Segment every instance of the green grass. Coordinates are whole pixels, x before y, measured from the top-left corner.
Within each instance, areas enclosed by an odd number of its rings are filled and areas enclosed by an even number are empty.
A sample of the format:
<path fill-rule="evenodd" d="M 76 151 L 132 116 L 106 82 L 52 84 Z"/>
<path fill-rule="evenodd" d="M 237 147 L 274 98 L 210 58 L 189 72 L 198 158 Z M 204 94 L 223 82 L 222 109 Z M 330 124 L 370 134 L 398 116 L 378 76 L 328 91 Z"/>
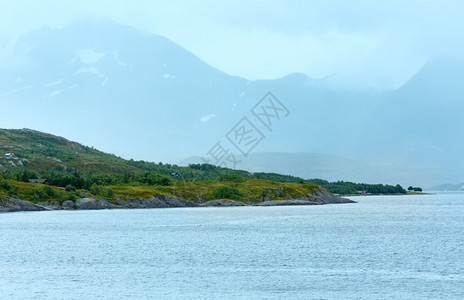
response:
<path fill-rule="evenodd" d="M 159 196 L 164 196 L 177 197 L 188 200 L 198 202 L 203 202 L 211 200 L 222 199 L 234 200 L 249 203 L 261 202 L 267 200 L 275 200 L 292 199 L 302 197 L 312 198 L 321 188 L 314 184 L 302 183 L 280 183 L 259 179 L 247 179 L 240 183 L 232 182 L 207 181 L 201 182 L 179 183 L 175 185 L 169 186 L 127 185 L 117 185 L 99 186 L 88 191 L 81 190 L 69 192 L 62 188 L 35 183 L 28 183 L 15 180 L 6 180 L 11 186 L 14 192 L 10 193 L 3 188 L 0 188 L 0 196 L 4 197 L 9 196 L 18 198 L 36 203 L 51 201 L 61 201 L 83 197 L 84 193 L 97 198 L 104 198 L 111 201 L 118 199 L 124 200 L 133 199 L 141 199 Z M 231 197 L 226 197 L 218 196 L 216 191 L 227 191 L 232 190 L 237 192 Z M 111 190 L 111 196 L 109 196 L 109 190 Z"/>
<path fill-rule="evenodd" d="M 313 197 L 318 192 L 323 190 L 315 184 L 301 183 L 280 183 L 258 179 L 247 179 L 240 183 L 229 183 L 209 181 L 198 182 L 180 183 L 170 186 L 151 186 L 141 185 L 137 186 L 129 185 L 118 185 L 104 186 L 100 195 L 104 197 L 104 190 L 110 188 L 113 190 L 115 198 L 125 199 L 142 198 L 146 198 L 154 196 L 166 196 L 177 197 L 196 202 L 202 202 L 211 200 L 222 199 L 236 200 L 246 202 L 260 202 L 266 200 L 276 200 L 293 199 L 301 197 Z M 215 192 L 223 189 L 228 190 L 232 189 L 238 191 L 234 197 L 221 197 Z"/>

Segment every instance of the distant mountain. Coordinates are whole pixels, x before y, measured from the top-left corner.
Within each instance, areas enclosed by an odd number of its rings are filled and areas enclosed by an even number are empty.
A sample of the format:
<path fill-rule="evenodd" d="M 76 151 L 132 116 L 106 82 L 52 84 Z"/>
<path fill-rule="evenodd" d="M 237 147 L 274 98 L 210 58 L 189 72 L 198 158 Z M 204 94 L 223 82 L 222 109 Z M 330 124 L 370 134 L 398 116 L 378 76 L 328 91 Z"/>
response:
<path fill-rule="evenodd" d="M 445 184 L 437 185 L 426 189 L 429 191 L 464 191 L 464 183 L 460 183 L 462 184 Z"/>
<path fill-rule="evenodd" d="M 377 92 L 341 90 L 325 79 L 317 80 L 298 73 L 274 80 L 250 80 L 226 74 L 205 63 L 189 51 L 161 36 L 146 33 L 109 21 L 87 20 L 68 25 L 62 29 L 43 28 L 24 35 L 18 40 L 14 54 L 6 63 L 0 66 L 0 127 L 32 128 L 64 136 L 122 156 L 153 161 L 177 161 L 193 155 L 204 157 L 219 140 L 230 151 L 241 154 L 226 136 L 244 116 L 261 132 L 262 139 L 250 153 L 248 168 L 279 169 L 289 174 L 316 175 L 307 169 L 319 172 L 326 178 L 358 181 L 395 183 L 430 186 L 438 182 L 456 182 L 464 179 L 463 140 L 464 120 L 461 116 L 464 109 L 462 83 L 464 79 L 463 65 L 457 62 L 432 61 L 398 90 Z M 250 111 L 270 90 L 285 107 L 287 113 L 272 119 L 274 127 L 268 128 Z M 269 157 L 259 156 L 260 152 L 275 153 L 299 153 L 290 159 L 288 154 Z M 302 153 L 321 153 L 321 156 L 302 157 Z"/>
<path fill-rule="evenodd" d="M 238 162 L 235 168 L 246 170 L 250 172 L 272 172 L 281 174 L 297 176 L 302 178 L 309 179 L 322 178 L 329 181 L 336 181 L 349 179 L 355 182 L 374 182 L 383 183 L 389 174 L 381 169 L 367 163 L 353 160 L 333 155 L 320 154 L 314 153 L 278 153 L 268 152 L 266 153 L 253 153 L 246 157 L 242 155 L 237 157 Z M 202 163 L 201 157 L 191 157 L 181 161 L 179 165 L 187 165 L 195 163 Z M 391 175 L 390 181 L 399 180 Z"/>
<path fill-rule="evenodd" d="M 135 153 L 141 157 L 156 157 L 155 147 L 169 148 L 171 153 L 179 155 L 179 150 L 198 139 L 205 126 L 199 119 L 209 114 L 220 114 L 228 101 L 228 115 L 233 109 L 233 102 L 237 101 L 239 85 L 245 87 L 246 80 L 229 76 L 207 65 L 189 52 L 161 36 L 143 34 L 129 27 L 110 22 L 99 22 L 82 22 L 70 25 L 61 30 L 43 28 L 22 37 L 18 42 L 14 56 L 0 72 L 0 101 L 11 106 L 11 110 L 1 112 L 1 120 L 16 127 L 29 127 L 41 129 L 53 129 L 48 131 L 76 138 L 83 135 L 86 143 L 94 145 L 103 145 L 112 140 L 118 153 Z M 134 146 L 130 149 L 124 149 L 128 144 Z"/>

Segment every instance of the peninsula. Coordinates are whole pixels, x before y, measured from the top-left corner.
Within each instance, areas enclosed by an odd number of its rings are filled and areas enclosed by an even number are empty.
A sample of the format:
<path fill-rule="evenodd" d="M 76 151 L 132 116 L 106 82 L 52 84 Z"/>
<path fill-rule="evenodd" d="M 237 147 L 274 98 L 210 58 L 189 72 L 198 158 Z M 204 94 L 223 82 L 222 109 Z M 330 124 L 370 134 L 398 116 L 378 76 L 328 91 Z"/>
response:
<path fill-rule="evenodd" d="M 322 186 L 314 182 L 291 176 L 271 173 L 251 173 L 246 171 L 229 169 L 207 164 L 193 164 L 188 166 L 129 160 L 88 147 L 61 137 L 28 129 L 0 129 L 0 151 L 5 152 L 0 159 L 0 212 L 66 209 L 101 209 L 224 206 L 263 205 L 314 205 L 336 203 L 350 203 L 355 202 L 334 195 Z"/>

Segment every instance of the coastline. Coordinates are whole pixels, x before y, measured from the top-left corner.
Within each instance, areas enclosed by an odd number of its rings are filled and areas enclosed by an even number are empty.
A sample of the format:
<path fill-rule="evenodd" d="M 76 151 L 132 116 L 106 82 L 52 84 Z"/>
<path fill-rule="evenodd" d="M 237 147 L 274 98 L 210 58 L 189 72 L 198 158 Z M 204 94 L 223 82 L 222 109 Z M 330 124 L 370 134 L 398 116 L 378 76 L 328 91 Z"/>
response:
<path fill-rule="evenodd" d="M 226 207 L 249 206 L 274 206 L 307 205 L 341 204 L 346 203 L 356 203 L 356 201 L 336 196 L 329 193 L 317 193 L 319 194 L 311 198 L 307 197 L 294 199 L 276 200 L 267 200 L 253 203 L 236 201 L 227 199 L 219 199 L 202 202 L 198 202 L 190 201 L 175 197 L 159 196 L 141 199 L 118 200 L 111 202 L 105 199 L 97 198 L 81 198 L 74 201 L 68 200 L 61 202 L 54 202 L 36 203 L 14 198 L 0 198 L 0 213 L 27 211 L 41 211 L 64 210 L 88 210 L 111 209 L 139 209 L 162 208 L 199 207 Z"/>

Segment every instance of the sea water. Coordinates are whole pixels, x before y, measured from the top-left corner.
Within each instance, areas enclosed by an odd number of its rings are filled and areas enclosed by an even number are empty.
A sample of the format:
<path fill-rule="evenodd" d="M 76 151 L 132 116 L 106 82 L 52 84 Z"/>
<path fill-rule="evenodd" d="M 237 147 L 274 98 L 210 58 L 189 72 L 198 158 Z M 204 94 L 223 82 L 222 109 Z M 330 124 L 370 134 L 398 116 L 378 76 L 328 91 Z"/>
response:
<path fill-rule="evenodd" d="M 412 196 L 372 196 L 351 198 L 360 203 L 316 206 L 201 208 L 79 211 L 27 212 L 0 214 L 0 299 L 457 299 L 464 299 L 464 193 Z"/>

